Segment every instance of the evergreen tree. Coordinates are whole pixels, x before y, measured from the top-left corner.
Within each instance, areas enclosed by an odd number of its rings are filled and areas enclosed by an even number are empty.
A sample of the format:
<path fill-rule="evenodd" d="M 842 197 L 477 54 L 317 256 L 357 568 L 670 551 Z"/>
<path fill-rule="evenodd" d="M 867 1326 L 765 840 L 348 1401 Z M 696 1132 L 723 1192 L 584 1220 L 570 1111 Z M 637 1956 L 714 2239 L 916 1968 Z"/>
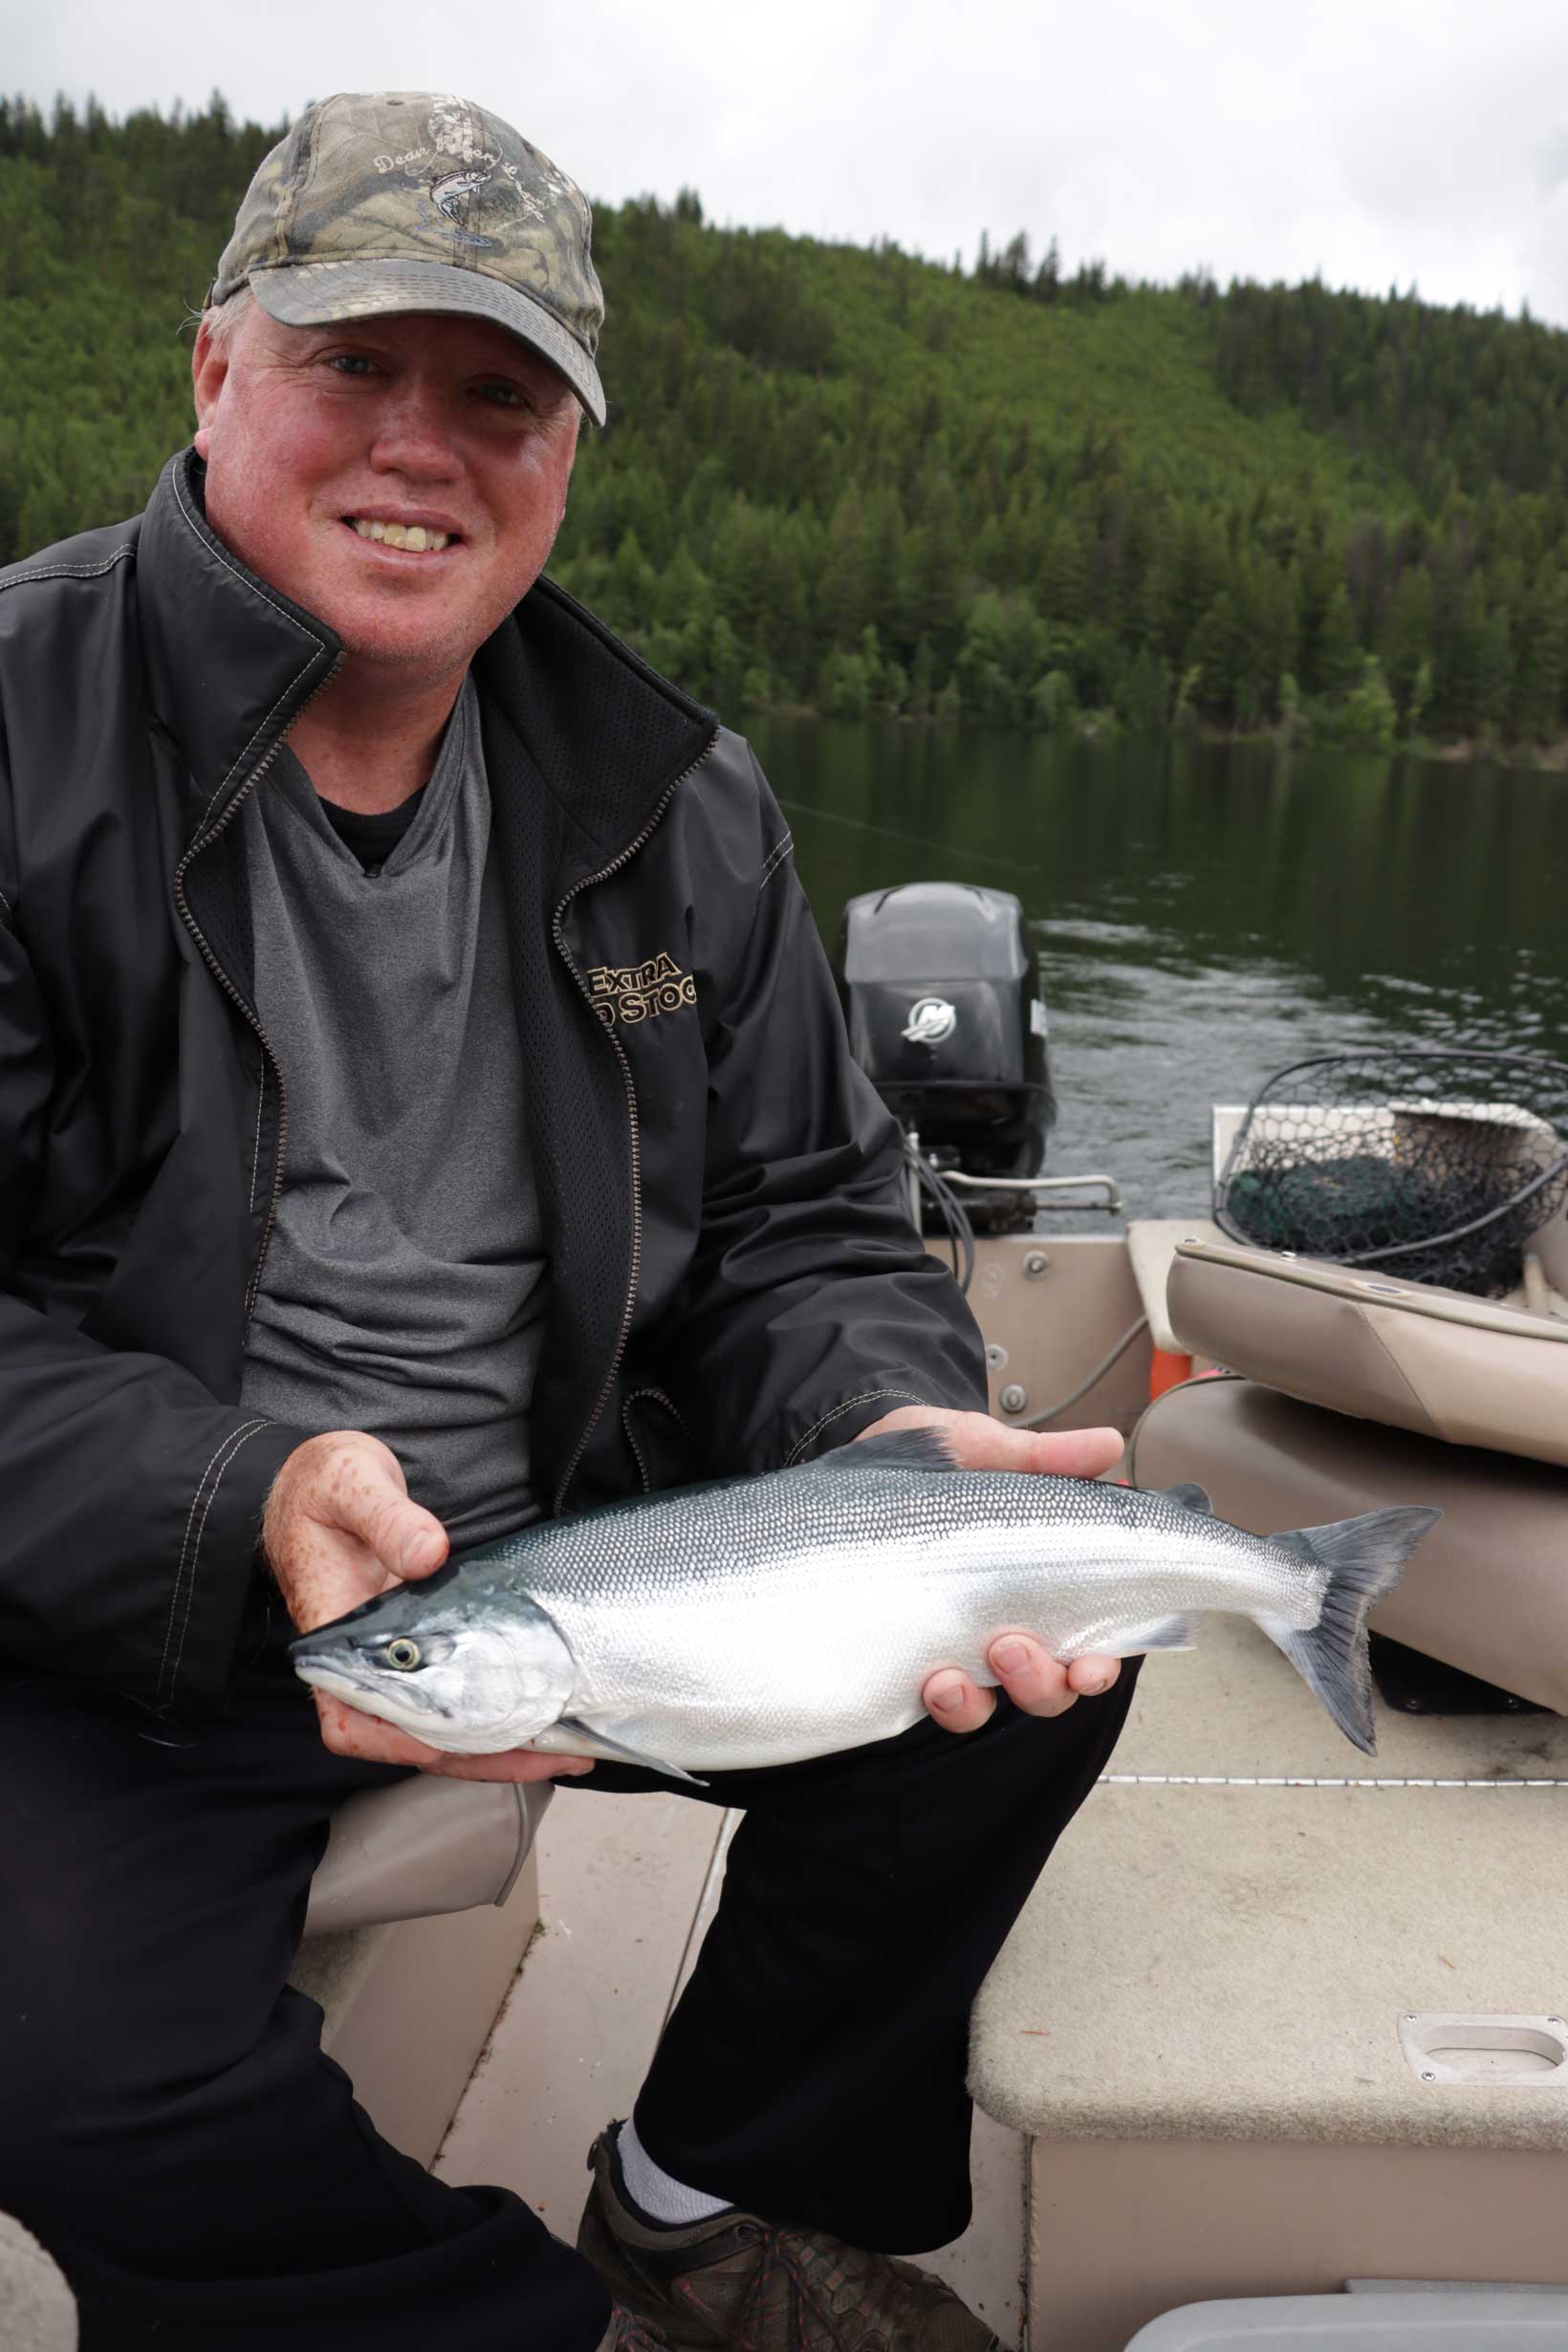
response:
<path fill-rule="evenodd" d="M 1438 583 L 1434 600 L 1433 689 L 1430 719 L 1443 734 L 1472 735 L 1482 721 L 1481 693 L 1487 618 L 1483 588 L 1479 577 L 1464 577 L 1448 568 Z"/>
<path fill-rule="evenodd" d="M 1399 706 L 1408 718 L 1417 677 L 1429 656 L 1433 633 L 1433 585 L 1430 573 L 1424 563 L 1413 564 L 1403 574 L 1386 601 L 1378 648 L 1384 674 Z"/>
<path fill-rule="evenodd" d="M 1514 671 L 1514 658 L 1512 626 L 1506 606 L 1496 605 L 1487 614 L 1481 634 L 1476 677 L 1475 708 L 1481 722 L 1501 730 L 1510 715 Z"/>
<path fill-rule="evenodd" d="M 1348 751 L 1384 754 L 1393 748 L 1397 725 L 1397 709 L 1376 657 L 1364 656 L 1360 679 L 1318 723 L 1318 740 Z"/>
<path fill-rule="evenodd" d="M 1168 724 L 1172 707 L 1172 686 L 1167 667 L 1146 643 L 1140 647 L 1116 697 L 1118 714 L 1132 732 L 1144 736 L 1162 735 Z"/>
<path fill-rule="evenodd" d="M 1363 658 L 1348 588 L 1341 582 L 1333 592 L 1321 621 L 1313 652 L 1309 682 L 1314 690 L 1333 695 L 1359 687 L 1363 678 Z"/>
<path fill-rule="evenodd" d="M 709 225 L 694 189 L 664 206 L 648 197 L 596 210 L 596 254 L 610 302 L 601 359 L 612 403 L 608 430 L 585 436 L 553 572 L 677 681 L 706 699 L 761 708 L 786 703 L 1051 727 L 1115 721 L 1140 732 L 1207 724 L 1382 742 L 1389 700 L 1406 731 L 1445 739 L 1554 742 L 1568 723 L 1568 338 L 1533 320 L 1302 287 L 1130 286 L 1095 260 L 1065 276 L 1055 242 L 1035 265 L 1025 233 L 982 249 L 972 275 L 921 262 L 885 241 L 870 251 Z M 185 308 L 199 304 L 248 178 L 278 131 L 237 121 L 217 92 L 201 108 L 111 118 L 98 106 L 0 99 L 0 335 L 8 392 L 0 421 L 0 560 L 133 512 L 190 428 Z"/>
<path fill-rule="evenodd" d="M 1184 667 L 1198 676 L 1195 696 L 1199 708 L 1222 725 L 1232 725 L 1236 716 L 1237 690 L 1243 675 L 1243 642 L 1234 599 L 1230 588 L 1222 588 L 1212 599 L 1185 648 Z"/>
<path fill-rule="evenodd" d="M 1520 737 L 1541 743 L 1551 740 L 1562 727 L 1565 685 L 1568 681 L 1568 585 L 1555 569 L 1544 570 L 1529 596 L 1523 612 L 1516 671 L 1514 716 Z"/>

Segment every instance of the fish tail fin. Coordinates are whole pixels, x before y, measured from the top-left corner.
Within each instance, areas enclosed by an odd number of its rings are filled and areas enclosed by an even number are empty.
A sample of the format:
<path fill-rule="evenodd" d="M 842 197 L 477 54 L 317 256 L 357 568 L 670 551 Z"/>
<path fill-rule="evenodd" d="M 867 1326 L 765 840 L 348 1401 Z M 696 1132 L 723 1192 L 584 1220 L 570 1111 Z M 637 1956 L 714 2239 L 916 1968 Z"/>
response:
<path fill-rule="evenodd" d="M 1269 1539 L 1327 1575 L 1318 1624 L 1303 1631 L 1261 1613 L 1256 1622 L 1297 1669 L 1341 1730 L 1365 1753 L 1376 1754 L 1366 1620 L 1371 1609 L 1394 1589 L 1416 1544 L 1444 1514 L 1434 1508 L 1409 1506 L 1376 1511 L 1331 1523 L 1277 1534 Z"/>

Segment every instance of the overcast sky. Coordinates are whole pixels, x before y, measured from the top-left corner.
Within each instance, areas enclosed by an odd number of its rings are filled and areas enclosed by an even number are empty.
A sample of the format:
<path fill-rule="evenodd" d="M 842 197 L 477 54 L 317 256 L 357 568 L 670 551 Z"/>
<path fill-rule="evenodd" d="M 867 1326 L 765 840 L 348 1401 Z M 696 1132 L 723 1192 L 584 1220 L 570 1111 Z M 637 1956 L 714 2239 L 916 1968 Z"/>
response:
<path fill-rule="evenodd" d="M 28 8 L 9 0 L 0 78 L 38 100 L 93 91 L 113 113 L 224 92 L 236 114 L 270 122 L 338 88 L 450 89 L 491 105 L 600 199 L 697 186 L 710 218 L 866 243 L 885 233 L 911 250 L 971 261 L 981 229 L 1003 240 L 1022 226 L 1038 252 L 1055 234 L 1069 269 L 1096 254 L 1123 274 L 1167 281 L 1201 264 L 1219 275 L 1409 288 L 1430 300 L 1519 308 L 1568 326 L 1568 5 L 1556 0 L 794 0 L 782 7 L 730 0 L 580 0 L 576 8 L 500 7 L 470 0 L 52 0 Z"/>

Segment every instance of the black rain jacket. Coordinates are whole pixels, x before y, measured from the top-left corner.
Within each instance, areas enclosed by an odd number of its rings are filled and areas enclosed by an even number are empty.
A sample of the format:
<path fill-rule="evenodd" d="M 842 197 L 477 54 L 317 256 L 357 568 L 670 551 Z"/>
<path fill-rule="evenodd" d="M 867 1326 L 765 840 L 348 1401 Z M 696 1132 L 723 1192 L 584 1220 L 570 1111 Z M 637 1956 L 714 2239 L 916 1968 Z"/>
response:
<path fill-rule="evenodd" d="M 167 1714 L 221 1706 L 245 1622 L 261 1508 L 275 1470 L 307 1434 L 239 1408 L 245 1338 L 287 1168 L 287 1078 L 255 1016 L 241 806 L 341 657 L 334 633 L 244 568 L 206 525 L 200 463 L 188 449 L 169 464 L 142 517 L 73 539 L 0 574 L 0 1663 L 93 1680 Z M 644 665 L 570 599 L 542 580 L 474 658 L 554 1302 L 530 1422 L 537 1494 L 548 1509 L 579 1508 L 686 1475 L 765 1470 L 842 1442 L 901 1402 L 984 1405 L 984 1351 L 954 1283 L 921 1248 L 904 1210 L 898 1132 L 853 1062 L 780 814 L 747 746 Z"/>

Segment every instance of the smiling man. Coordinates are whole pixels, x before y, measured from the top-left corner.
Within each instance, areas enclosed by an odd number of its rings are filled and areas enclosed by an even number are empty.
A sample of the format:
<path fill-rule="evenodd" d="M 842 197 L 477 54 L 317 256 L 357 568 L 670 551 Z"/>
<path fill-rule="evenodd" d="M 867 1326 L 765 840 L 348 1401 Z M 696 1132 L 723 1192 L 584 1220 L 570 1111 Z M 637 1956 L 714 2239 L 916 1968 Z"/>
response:
<path fill-rule="evenodd" d="M 290 745 L 324 795 L 348 805 L 396 806 L 424 782 L 470 661 L 541 572 L 562 518 L 577 435 L 579 402 L 557 370 L 497 323 L 400 313 L 305 326 L 283 325 L 242 291 L 238 316 L 211 312 L 199 332 L 195 362 L 196 451 L 206 462 L 207 520 L 261 577 L 310 612 L 330 617 L 346 657 L 329 691 L 297 718 Z"/>
<path fill-rule="evenodd" d="M 1114 1435 L 1028 1439 L 986 1418 L 983 1352 L 960 1296 L 904 1219 L 900 1137 L 852 1063 L 782 819 L 746 747 L 539 577 L 563 514 L 581 413 L 604 421 L 587 206 L 556 167 L 489 112 L 445 96 L 378 94 L 310 106 L 249 190 L 195 341 L 196 432 L 139 516 L 0 573 L 0 1655 L 5 1671 L 0 2196 L 58 2256 L 80 2298 L 83 2349 L 589 2351 L 603 2339 L 786 2352 L 986 2352 L 991 2331 L 898 2253 L 944 2242 L 968 2219 L 966 2019 L 972 1995 L 1054 1841 L 1109 1755 L 1129 1694 L 1108 1660 L 1060 1666 L 1018 1636 L 991 1648 L 1002 1702 L 949 1667 L 926 1683 L 927 1722 L 883 1746 L 777 1772 L 715 1775 L 705 1798 L 747 1809 L 719 1913 L 630 2121 L 601 2139 L 577 2252 L 506 2191 L 442 2185 L 381 2142 L 318 2048 L 319 2012 L 286 1986 L 312 1873 L 341 1797 L 413 1771 L 654 1786 L 630 1769 L 517 1753 L 455 1759 L 300 1686 L 288 1639 L 526 1521 L 698 1474 L 766 1470 L 889 1426 L 941 1418 L 967 1462 L 1095 1474 L 1116 1455 Z M 634 1021 L 624 978 L 655 971 Z"/>

